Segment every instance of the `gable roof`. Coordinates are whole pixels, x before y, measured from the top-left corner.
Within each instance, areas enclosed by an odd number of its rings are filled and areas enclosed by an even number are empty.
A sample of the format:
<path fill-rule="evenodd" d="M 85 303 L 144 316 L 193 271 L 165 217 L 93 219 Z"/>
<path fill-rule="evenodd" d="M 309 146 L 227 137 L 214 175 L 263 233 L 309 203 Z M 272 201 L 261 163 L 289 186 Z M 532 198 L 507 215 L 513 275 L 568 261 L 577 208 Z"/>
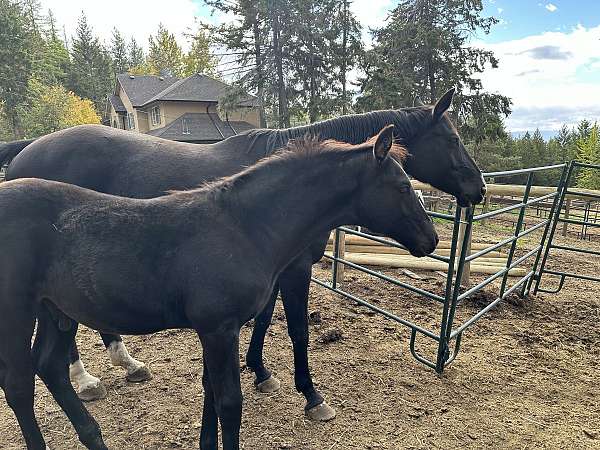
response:
<path fill-rule="evenodd" d="M 226 138 L 247 130 L 256 128 L 248 122 L 241 121 L 223 122 L 215 113 L 185 113 L 165 127 L 149 131 L 147 134 L 167 139 L 181 141 L 219 141 Z M 183 121 L 186 120 L 186 127 L 190 132 L 186 134 L 183 133 Z"/>
<path fill-rule="evenodd" d="M 162 77 L 150 75 L 141 75 L 119 74 L 116 78 L 128 97 L 134 107 L 139 107 L 145 104 L 152 98 L 178 81 L 176 77 Z"/>
<path fill-rule="evenodd" d="M 179 79 L 175 77 L 162 77 L 150 75 L 141 75 L 119 74 L 116 79 L 128 97 L 134 107 L 142 107 L 156 101 L 171 101 L 218 102 L 221 97 L 226 94 L 229 86 L 223 82 L 202 74 L 195 74 L 183 79 Z M 237 105 L 251 107 L 258 105 L 257 97 L 247 95 Z"/>
<path fill-rule="evenodd" d="M 115 95 L 109 95 L 109 101 L 112 106 L 117 113 L 120 112 L 126 112 L 126 109 L 120 97 Z"/>
<path fill-rule="evenodd" d="M 229 87 L 226 83 L 203 74 L 194 74 L 186 78 L 177 81 L 145 102 L 147 104 L 156 101 L 187 101 L 210 102 L 218 102 L 221 97 L 226 94 Z M 249 95 L 240 102 L 240 106 L 254 106 L 255 97 Z"/>

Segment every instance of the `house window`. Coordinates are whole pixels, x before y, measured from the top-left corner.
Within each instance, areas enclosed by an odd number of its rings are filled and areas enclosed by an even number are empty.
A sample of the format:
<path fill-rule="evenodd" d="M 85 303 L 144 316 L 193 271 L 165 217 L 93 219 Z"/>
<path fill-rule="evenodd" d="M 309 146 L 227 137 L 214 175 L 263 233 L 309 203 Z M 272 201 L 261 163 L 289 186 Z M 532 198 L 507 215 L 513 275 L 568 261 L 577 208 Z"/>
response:
<path fill-rule="evenodd" d="M 188 122 L 186 118 L 183 118 L 182 121 L 182 134 L 187 135 L 191 134 Z"/>
<path fill-rule="evenodd" d="M 161 122 L 160 110 L 159 106 L 156 106 L 151 109 L 151 122 L 153 126 L 159 125 Z"/>
<path fill-rule="evenodd" d="M 132 113 L 128 113 L 127 117 L 128 121 L 128 129 L 135 129 L 135 123 L 134 116 Z"/>

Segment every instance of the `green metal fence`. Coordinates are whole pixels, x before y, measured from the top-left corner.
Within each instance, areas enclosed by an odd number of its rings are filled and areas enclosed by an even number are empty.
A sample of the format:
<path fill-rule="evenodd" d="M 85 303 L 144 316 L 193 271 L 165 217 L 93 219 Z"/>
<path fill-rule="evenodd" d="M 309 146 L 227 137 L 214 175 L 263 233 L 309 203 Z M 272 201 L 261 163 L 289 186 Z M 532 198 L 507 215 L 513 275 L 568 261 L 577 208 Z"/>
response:
<path fill-rule="evenodd" d="M 457 357 L 464 332 L 484 315 L 511 294 L 526 295 L 536 274 L 545 240 L 552 225 L 552 214 L 524 230 L 522 225 L 526 210 L 544 201 L 552 201 L 553 211 L 558 203 L 567 172 L 567 164 L 484 174 L 485 179 L 493 176 L 496 180 L 520 174 L 528 175 L 523 197 L 519 203 L 475 215 L 473 208 L 456 207 L 453 215 L 429 211 L 430 217 L 452 222 L 452 238 L 449 256 L 433 254 L 428 257 L 448 264 L 443 295 L 415 286 L 394 277 L 344 259 L 340 254 L 340 233 L 360 236 L 395 248 L 404 249 L 402 245 L 385 238 L 372 235 L 345 227 L 336 229 L 333 254 L 324 256 L 332 262 L 330 283 L 313 277 L 313 282 L 411 329 L 410 350 L 416 360 L 440 372 Z M 439 328 L 431 330 L 375 305 L 343 289 L 337 282 L 337 275 L 340 265 L 359 271 L 410 291 L 442 305 Z M 469 254 L 469 243 L 474 223 L 513 211 L 518 211 L 518 219 L 511 235 L 485 248 Z M 503 247 L 509 247 L 505 267 L 461 293 L 461 283 L 465 269 L 469 263 Z M 464 300 L 485 288 L 497 279 L 499 284 L 496 298 L 462 323 L 455 323 L 457 308 Z M 531 199 L 530 192 L 537 173 L 552 170 L 561 171 L 560 183 L 555 192 Z M 539 229 L 542 234 L 538 244 L 520 256 L 516 257 L 518 241 Z M 432 339 L 438 345 L 436 354 L 428 357 L 417 350 L 418 337 Z M 527 267 L 526 274 L 513 283 L 509 283 L 509 272 L 516 267 Z"/>
<path fill-rule="evenodd" d="M 589 213 L 583 216 L 583 220 L 579 220 L 565 217 L 565 214 L 561 214 L 564 203 L 567 196 L 571 195 L 593 199 L 600 200 L 600 195 L 594 193 L 582 191 L 575 188 L 570 187 L 573 178 L 579 169 L 600 170 L 600 165 L 587 164 L 573 161 L 568 166 L 566 180 L 562 183 L 561 190 L 557 206 L 554 209 L 554 214 L 547 244 L 543 253 L 542 260 L 535 278 L 534 294 L 539 292 L 556 294 L 563 288 L 566 278 L 573 278 L 600 282 L 600 277 L 591 276 L 558 270 L 550 270 L 545 267 L 552 249 L 570 251 L 576 253 L 600 256 L 600 252 L 588 249 L 566 245 L 555 244 L 554 239 L 558 223 L 577 225 L 582 227 L 582 235 L 588 227 L 593 228 L 600 228 L 600 224 L 595 220 L 590 220 Z M 544 274 L 548 274 L 553 276 L 558 277 L 558 286 L 553 289 L 542 288 L 541 284 Z"/>

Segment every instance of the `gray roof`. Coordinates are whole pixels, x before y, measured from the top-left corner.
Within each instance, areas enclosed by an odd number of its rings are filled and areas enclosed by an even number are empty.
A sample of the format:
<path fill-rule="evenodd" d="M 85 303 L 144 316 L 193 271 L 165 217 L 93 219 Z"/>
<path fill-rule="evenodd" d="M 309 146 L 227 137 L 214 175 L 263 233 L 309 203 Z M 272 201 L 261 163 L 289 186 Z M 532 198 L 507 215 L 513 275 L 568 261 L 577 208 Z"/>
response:
<path fill-rule="evenodd" d="M 195 74 L 177 81 L 145 102 L 147 104 L 156 101 L 189 101 L 218 102 L 220 98 L 225 94 L 229 88 L 227 84 L 203 74 Z M 239 103 L 240 106 L 255 106 L 256 98 L 252 96 L 248 96 Z"/>
<path fill-rule="evenodd" d="M 212 142 L 219 141 L 244 131 L 255 128 L 249 122 L 240 121 L 224 122 L 215 113 L 186 113 L 181 116 L 165 127 L 149 131 L 148 134 L 171 140 L 184 141 L 199 141 Z M 190 134 L 183 134 L 183 122 L 185 119 Z"/>
<path fill-rule="evenodd" d="M 148 75 L 141 75 L 119 74 L 117 80 L 127 95 L 134 107 L 138 107 L 148 103 L 149 100 L 178 81 L 176 77 L 163 77 Z"/>
<path fill-rule="evenodd" d="M 109 95 L 109 101 L 112 106 L 116 112 L 126 112 L 126 109 L 120 97 L 115 95 Z"/>

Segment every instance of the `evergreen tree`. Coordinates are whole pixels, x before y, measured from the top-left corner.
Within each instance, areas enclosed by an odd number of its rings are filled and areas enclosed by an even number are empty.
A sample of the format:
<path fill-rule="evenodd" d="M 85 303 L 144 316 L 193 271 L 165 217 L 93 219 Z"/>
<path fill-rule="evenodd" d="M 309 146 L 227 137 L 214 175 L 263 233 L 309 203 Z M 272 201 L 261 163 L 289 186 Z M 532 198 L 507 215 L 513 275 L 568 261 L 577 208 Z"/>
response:
<path fill-rule="evenodd" d="M 115 26 L 112 32 L 112 37 L 111 41 L 110 52 L 112 59 L 112 63 L 115 74 L 126 73 L 130 67 L 130 63 L 128 57 L 127 50 L 127 46 L 125 40 L 119 31 Z"/>
<path fill-rule="evenodd" d="M 106 97 L 112 90 L 114 81 L 110 55 L 94 35 L 83 13 L 79 20 L 75 36 L 72 43 L 72 61 L 69 84 L 69 88 L 79 97 L 91 99 L 99 113 L 105 112 Z"/>
<path fill-rule="evenodd" d="M 498 62 L 492 52 L 468 45 L 472 35 L 479 31 L 487 33 L 498 20 L 492 17 L 482 17 L 482 0 L 400 0 L 398 5 L 391 13 L 385 25 L 373 32 L 374 48 L 367 53 L 363 66 L 366 75 L 361 81 L 362 91 L 357 105 L 364 110 L 386 108 L 396 108 L 408 105 L 416 95 L 432 103 L 449 88 L 457 88 L 454 104 L 454 114 L 460 125 L 483 110 L 487 114 L 508 115 L 510 111 L 510 99 L 497 94 L 488 94 L 482 99 L 482 84 L 476 74 L 481 73 L 486 66 L 497 67 Z"/>
<path fill-rule="evenodd" d="M 143 49 L 132 36 L 128 48 L 128 56 L 129 68 L 133 68 L 142 66 L 145 62 L 145 57 Z"/>
<path fill-rule="evenodd" d="M 18 3 L 11 0 L 0 0 L 0 102 L 3 106 L 3 113 L 14 138 L 18 138 L 20 133 L 17 107 L 27 101 L 27 84 L 32 68 L 32 48 L 34 44 L 33 33 L 28 26 L 28 20 Z"/>
<path fill-rule="evenodd" d="M 210 37 L 204 27 L 200 26 L 198 30 L 195 34 L 188 36 L 191 41 L 191 47 L 189 52 L 183 56 L 183 76 L 189 76 L 196 73 L 200 73 L 212 76 L 216 76 L 216 59 L 212 54 L 210 49 L 211 43 Z"/>
<path fill-rule="evenodd" d="M 183 56 L 181 48 L 177 42 L 175 36 L 171 33 L 160 23 L 157 33 L 149 38 L 149 51 L 147 61 L 149 67 L 152 73 L 156 75 L 165 73 L 176 77 L 182 77 L 184 73 Z"/>

